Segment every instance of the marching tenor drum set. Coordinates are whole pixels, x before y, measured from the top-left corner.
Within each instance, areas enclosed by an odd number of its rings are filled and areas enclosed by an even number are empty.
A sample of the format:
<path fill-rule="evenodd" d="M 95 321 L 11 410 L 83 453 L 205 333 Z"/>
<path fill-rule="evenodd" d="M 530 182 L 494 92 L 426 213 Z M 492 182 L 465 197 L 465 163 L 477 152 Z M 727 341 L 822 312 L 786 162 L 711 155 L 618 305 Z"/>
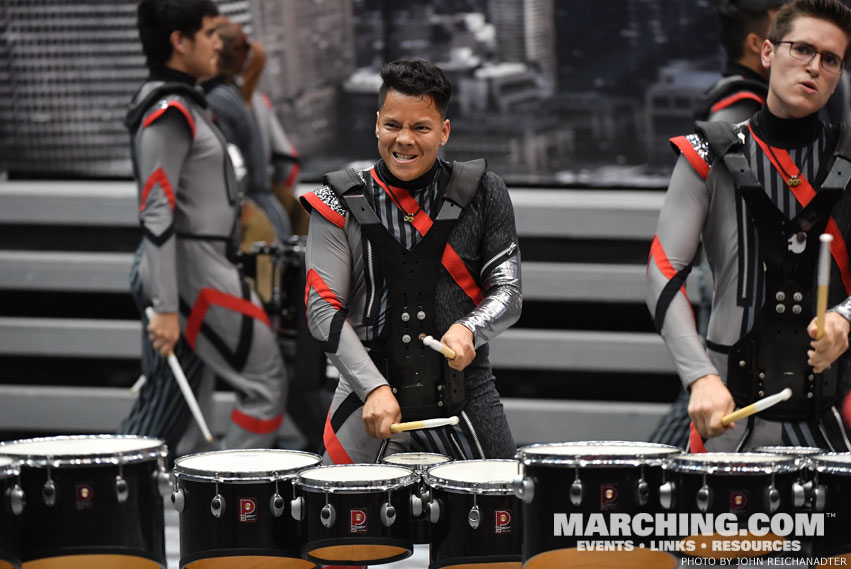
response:
<path fill-rule="evenodd" d="M 160 440 L 137 436 L 95 435 L 27 439 L 0 443 L 0 478 L 3 506 L 0 510 L 0 569 L 112 568 L 149 569 L 165 567 L 163 503 L 170 503 L 179 513 L 181 569 L 264 568 L 304 569 L 326 565 L 378 565 L 410 557 L 416 544 L 429 544 L 431 569 L 474 567 L 544 569 L 579 567 L 674 568 L 685 558 L 816 557 L 826 564 L 846 563 L 851 556 L 851 455 L 798 447 L 761 449 L 757 452 L 687 454 L 674 447 L 641 442 L 595 441 L 528 445 L 518 449 L 516 460 L 456 460 L 429 453 L 402 453 L 385 457 L 381 463 L 321 466 L 319 455 L 298 451 L 261 449 L 205 452 L 176 458 L 172 474 L 166 470 L 167 450 Z"/>

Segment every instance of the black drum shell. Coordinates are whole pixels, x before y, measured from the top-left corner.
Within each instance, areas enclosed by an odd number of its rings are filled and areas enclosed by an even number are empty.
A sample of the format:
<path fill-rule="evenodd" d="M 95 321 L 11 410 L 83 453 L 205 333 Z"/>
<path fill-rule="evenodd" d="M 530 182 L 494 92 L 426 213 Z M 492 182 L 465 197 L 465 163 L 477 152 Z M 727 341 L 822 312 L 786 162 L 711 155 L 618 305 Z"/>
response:
<path fill-rule="evenodd" d="M 0 569 L 20 568 L 20 553 L 19 549 L 20 539 L 20 518 L 12 513 L 10 502 L 10 492 L 17 482 L 17 476 L 0 477 L 0 500 L 2 504 L 0 511 Z"/>
<path fill-rule="evenodd" d="M 746 530 L 749 516 L 759 513 L 769 516 L 783 514 L 793 515 L 798 511 L 794 506 L 793 485 L 799 481 L 800 471 L 795 470 L 787 472 L 761 473 L 749 473 L 717 472 L 712 474 L 697 472 L 679 472 L 672 474 L 676 487 L 676 503 L 674 509 L 680 513 L 701 514 L 697 501 L 697 493 L 705 482 L 711 492 L 712 498 L 706 512 L 716 517 L 721 514 L 731 513 L 736 515 L 738 522 L 737 529 Z M 772 481 L 780 496 L 780 502 L 776 512 L 771 512 L 766 496 Z M 731 507 L 737 495 L 744 495 L 746 505 L 736 508 Z M 800 539 L 803 545 L 807 544 L 809 538 L 802 536 L 790 536 L 785 539 Z M 683 551 L 686 556 L 701 557 L 698 549 L 692 552 Z M 790 556 L 790 552 L 778 552 L 776 556 L 786 557 Z M 758 557 L 775 556 L 772 552 Z M 729 558 L 736 558 L 735 553 L 731 552 Z M 681 535 L 677 538 L 683 539 L 690 536 Z"/>
<path fill-rule="evenodd" d="M 277 480 L 277 492 L 283 498 L 284 510 L 278 518 L 274 516 L 271 507 L 271 501 L 276 491 L 276 483 L 272 481 L 256 481 L 248 483 L 236 483 L 192 480 L 185 478 L 177 478 L 178 489 L 183 492 L 184 507 L 179 516 L 180 550 L 180 567 L 201 559 L 237 556 L 269 556 L 301 559 L 301 549 L 304 543 L 303 527 L 291 515 L 292 480 Z M 211 510 L 211 504 L 218 491 L 225 504 L 221 517 L 215 517 Z M 247 514 L 241 522 L 243 500 L 252 500 L 255 512 Z M 315 566 L 305 561 L 303 566 L 307 568 Z"/>
<path fill-rule="evenodd" d="M 642 467 L 629 465 L 597 466 L 583 466 L 578 469 L 574 466 L 547 464 L 525 465 L 525 478 L 534 482 L 534 494 L 531 502 L 523 504 L 524 516 L 524 561 L 540 553 L 554 550 L 576 548 L 579 540 L 616 539 L 597 536 L 554 536 L 554 514 L 581 514 L 586 521 L 591 514 L 625 513 L 629 515 L 665 512 L 660 502 L 659 489 L 664 482 L 664 472 L 661 465 L 646 465 Z M 578 474 L 583 490 L 582 501 L 579 506 L 574 506 L 570 499 L 569 490 Z M 637 497 L 637 488 L 642 475 L 648 486 L 647 504 L 641 505 Z M 649 542 L 652 537 L 624 537 L 636 544 Z M 613 489 L 617 492 L 614 499 L 605 499 L 603 494 L 608 489 Z"/>
<path fill-rule="evenodd" d="M 147 558 L 166 566 L 163 499 L 159 493 L 155 474 L 160 472 L 156 458 L 124 464 L 120 469 L 128 488 L 128 498 L 123 504 L 118 501 L 115 484 L 119 471 L 119 466 L 109 464 L 68 466 L 50 469 L 50 476 L 56 487 L 54 506 L 47 506 L 42 496 L 42 489 L 47 480 L 48 468 L 21 465 L 21 479 L 26 501 L 26 505 L 20 517 L 21 545 L 21 559 L 25 562 L 43 558 L 68 555 L 115 554 Z M 89 500 L 82 496 L 84 486 L 91 490 Z"/>
<path fill-rule="evenodd" d="M 813 548 L 814 555 L 818 557 L 828 557 L 845 554 L 851 552 L 851 472 L 841 473 L 818 472 L 815 478 L 815 486 L 826 494 L 826 504 L 824 508 L 825 528 L 824 536 L 814 537 Z"/>
<path fill-rule="evenodd" d="M 361 565 L 391 562 L 409 557 L 413 552 L 413 545 L 410 522 L 412 518 L 410 504 L 415 484 L 390 491 L 389 503 L 396 509 L 396 520 L 389 528 L 383 524 L 380 517 L 382 505 L 388 502 L 388 490 L 379 491 L 339 492 L 327 493 L 300 488 L 297 493 L 304 498 L 304 518 L 306 541 L 303 551 L 304 557 L 314 562 L 335 565 Z M 402 547 L 407 552 L 394 557 L 383 559 L 374 559 L 367 562 L 363 560 L 332 560 L 315 557 L 311 552 L 321 548 L 342 545 L 367 545 L 370 544 Z M 322 524 L 320 513 L 326 502 L 326 495 L 328 504 L 332 505 L 336 511 L 336 522 L 331 528 L 327 528 Z M 367 515 L 366 529 L 353 531 L 350 521 L 351 510 L 361 510 Z"/>
<path fill-rule="evenodd" d="M 430 554 L 430 569 L 437 569 L 458 564 L 516 562 L 521 563 L 524 531 L 523 513 L 520 501 L 511 494 L 479 494 L 474 497 L 473 493 L 460 493 L 431 487 L 432 500 L 439 504 L 440 517 L 431 529 Z M 473 529 L 468 522 L 469 513 L 475 504 L 480 510 L 480 522 L 477 529 Z M 510 528 L 502 524 L 497 531 L 497 511 L 506 511 L 510 513 Z"/>

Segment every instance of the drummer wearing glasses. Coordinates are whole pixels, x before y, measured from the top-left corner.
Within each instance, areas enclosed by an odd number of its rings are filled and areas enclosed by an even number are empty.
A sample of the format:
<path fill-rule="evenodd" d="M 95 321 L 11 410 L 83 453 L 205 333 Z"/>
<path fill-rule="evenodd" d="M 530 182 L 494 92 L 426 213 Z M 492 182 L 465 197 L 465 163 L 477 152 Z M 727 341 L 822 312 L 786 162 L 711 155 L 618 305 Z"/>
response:
<path fill-rule="evenodd" d="M 841 128 L 820 121 L 817 116 L 834 91 L 849 55 L 851 11 L 837 0 L 796 0 L 781 8 L 762 47 L 761 60 L 770 75 L 766 106 L 744 124 L 699 123 L 696 134 L 671 139 L 679 156 L 660 216 L 648 263 L 648 305 L 685 386 L 690 390 L 689 414 L 693 423 L 691 450 L 741 451 L 764 445 L 811 446 L 850 451 L 848 433 L 838 410 L 851 378 L 847 353 L 851 314 L 851 274 L 848 247 L 851 242 L 851 200 L 845 190 L 851 178 L 851 140 Z M 698 337 L 684 283 L 700 238 L 704 243 L 714 280 L 713 303 L 705 350 Z M 817 339 L 815 274 L 821 233 L 833 234 L 829 305 L 822 336 Z M 791 399 L 730 426 L 721 425 L 724 415 L 787 388 L 793 390 Z"/>
<path fill-rule="evenodd" d="M 306 302 L 310 328 L 341 375 L 324 431 L 327 463 L 373 462 L 391 433 L 390 424 L 458 415 L 458 426 L 393 436 L 388 451 L 421 450 L 461 458 L 512 458 L 515 447 L 494 382 L 487 342 L 518 320 L 521 308 L 520 265 L 513 211 L 504 182 L 485 168 L 484 160 L 448 163 L 437 156 L 450 137 L 450 122 L 446 115 L 452 88 L 442 69 L 420 60 L 401 60 L 384 65 L 375 128 L 381 160 L 370 169 L 334 172 L 325 177 L 326 186 L 301 198 L 311 215 L 306 257 L 307 279 Z M 451 361 L 422 343 L 422 339 L 432 335 L 456 353 Z"/>

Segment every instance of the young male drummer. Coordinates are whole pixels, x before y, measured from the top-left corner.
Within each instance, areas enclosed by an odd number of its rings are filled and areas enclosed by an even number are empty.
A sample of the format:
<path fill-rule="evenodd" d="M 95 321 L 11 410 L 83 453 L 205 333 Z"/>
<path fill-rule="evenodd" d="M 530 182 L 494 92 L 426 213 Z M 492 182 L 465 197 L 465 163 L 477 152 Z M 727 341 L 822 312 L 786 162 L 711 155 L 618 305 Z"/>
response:
<path fill-rule="evenodd" d="M 451 164 L 437 158 L 438 150 L 449 140 L 450 122 L 445 116 L 452 88 L 442 70 L 425 61 L 403 60 L 384 65 L 375 130 L 381 160 L 369 170 L 336 172 L 326 176 L 326 186 L 301 198 L 311 217 L 306 256 L 307 276 L 306 304 L 310 328 L 341 375 L 324 430 L 327 463 L 375 462 L 383 440 L 391 437 L 390 424 L 443 416 L 458 415 L 461 423 L 454 428 L 394 436 L 388 454 L 409 447 L 462 458 L 511 458 L 516 449 L 494 383 L 487 342 L 515 322 L 521 311 L 520 260 L 512 207 L 503 180 L 485 169 L 484 160 Z M 432 335 L 457 353 L 451 361 L 422 344 L 420 335 Z"/>
<path fill-rule="evenodd" d="M 696 134 L 671 139 L 680 154 L 660 216 L 647 267 L 648 305 L 683 382 L 690 391 L 689 414 L 698 435 L 692 438 L 692 450 L 700 450 L 702 436 L 707 450 L 741 450 L 762 445 L 814 446 L 849 451 L 849 438 L 836 407 L 849 386 L 848 335 L 851 328 L 851 273 L 847 246 L 851 246 L 851 197 L 845 189 L 851 176 L 848 160 L 851 141 L 838 127 L 818 121 L 817 114 L 834 91 L 850 52 L 851 11 L 837 0 L 797 0 L 781 8 L 762 47 L 762 63 L 770 72 L 766 106 L 749 121 L 732 127 L 724 123 L 701 123 Z M 701 237 L 714 276 L 714 295 L 705 351 L 701 346 L 683 283 Z M 821 232 L 833 233 L 830 305 L 821 339 L 816 340 L 814 280 Z M 790 387 L 794 397 L 758 415 L 726 427 L 720 421 L 730 411 Z"/>

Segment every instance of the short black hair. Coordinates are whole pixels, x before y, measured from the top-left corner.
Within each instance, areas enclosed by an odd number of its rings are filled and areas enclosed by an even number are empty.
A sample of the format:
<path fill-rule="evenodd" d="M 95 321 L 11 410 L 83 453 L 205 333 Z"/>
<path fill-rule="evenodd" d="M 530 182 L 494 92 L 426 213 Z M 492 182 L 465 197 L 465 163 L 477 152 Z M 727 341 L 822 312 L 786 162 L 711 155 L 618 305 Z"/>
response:
<path fill-rule="evenodd" d="M 769 35 L 769 40 L 775 45 L 790 33 L 794 21 L 801 17 L 811 17 L 829 22 L 837 26 L 846 35 L 847 45 L 843 56 L 846 61 L 851 57 L 851 9 L 837 0 L 794 0 L 782 8 L 772 25 Z"/>
<path fill-rule="evenodd" d="M 137 9 L 137 25 L 142 46 L 149 69 L 157 69 L 163 67 L 171 56 L 173 49 L 169 39 L 172 32 L 176 30 L 191 38 L 200 30 L 205 16 L 219 16 L 219 11 L 213 0 L 140 0 Z"/>
<path fill-rule="evenodd" d="M 379 92 L 379 110 L 383 105 L 388 91 L 392 89 L 409 96 L 423 96 L 430 95 L 441 115 L 445 118 L 452 91 L 451 85 L 444 71 L 428 61 L 413 59 L 397 60 L 383 65 L 380 71 L 382 82 Z"/>
<path fill-rule="evenodd" d="M 733 61 L 739 60 L 744 54 L 744 43 L 748 34 L 755 33 L 762 36 L 767 36 L 771 22 L 769 11 L 779 9 L 789 0 L 721 0 L 716 8 L 720 32 L 720 39 L 728 58 Z"/>

